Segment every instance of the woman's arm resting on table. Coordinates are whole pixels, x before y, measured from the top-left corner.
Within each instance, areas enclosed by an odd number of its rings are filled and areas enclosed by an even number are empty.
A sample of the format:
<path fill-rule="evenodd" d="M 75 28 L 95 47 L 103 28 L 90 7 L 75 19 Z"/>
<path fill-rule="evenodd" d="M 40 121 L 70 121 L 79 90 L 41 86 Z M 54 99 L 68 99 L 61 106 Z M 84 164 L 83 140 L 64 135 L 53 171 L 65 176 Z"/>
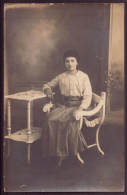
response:
<path fill-rule="evenodd" d="M 45 83 L 43 87 L 43 91 L 47 96 L 48 98 L 52 99 L 53 98 L 53 94 L 52 89 L 56 87 L 58 85 L 59 81 L 59 76 L 56 77 L 46 84 Z"/>

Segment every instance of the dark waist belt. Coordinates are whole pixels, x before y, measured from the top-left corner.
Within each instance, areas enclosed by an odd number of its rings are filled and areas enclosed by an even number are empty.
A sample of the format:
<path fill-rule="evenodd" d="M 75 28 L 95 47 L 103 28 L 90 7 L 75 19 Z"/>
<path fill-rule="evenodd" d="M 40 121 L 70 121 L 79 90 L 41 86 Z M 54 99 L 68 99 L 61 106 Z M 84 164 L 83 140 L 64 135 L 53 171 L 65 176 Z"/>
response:
<path fill-rule="evenodd" d="M 66 101 L 79 101 L 80 99 L 80 101 L 84 98 L 81 96 L 82 97 L 76 96 L 63 96 L 63 100 Z"/>

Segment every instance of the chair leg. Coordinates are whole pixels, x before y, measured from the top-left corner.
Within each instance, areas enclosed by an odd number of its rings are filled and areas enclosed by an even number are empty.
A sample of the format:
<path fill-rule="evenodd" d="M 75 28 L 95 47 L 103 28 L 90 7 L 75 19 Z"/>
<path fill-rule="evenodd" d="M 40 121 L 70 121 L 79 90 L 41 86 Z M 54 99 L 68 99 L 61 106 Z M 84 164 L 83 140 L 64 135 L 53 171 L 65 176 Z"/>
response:
<path fill-rule="evenodd" d="M 79 153 L 77 153 L 77 156 L 78 160 L 82 163 L 80 164 L 84 164 L 84 161 L 81 157 Z"/>
<path fill-rule="evenodd" d="M 104 154 L 104 153 L 102 149 L 100 148 L 99 139 L 99 135 L 100 125 L 97 130 L 96 137 L 96 141 L 97 147 L 99 151 L 103 156 Z"/>

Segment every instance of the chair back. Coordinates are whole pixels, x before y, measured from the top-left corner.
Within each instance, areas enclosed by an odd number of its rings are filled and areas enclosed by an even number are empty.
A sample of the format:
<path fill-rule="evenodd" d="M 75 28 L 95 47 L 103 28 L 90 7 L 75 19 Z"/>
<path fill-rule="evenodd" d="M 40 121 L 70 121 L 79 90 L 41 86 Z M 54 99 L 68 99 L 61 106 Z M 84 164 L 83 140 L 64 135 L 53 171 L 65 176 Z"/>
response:
<path fill-rule="evenodd" d="M 100 113 L 100 123 L 102 124 L 104 120 L 105 116 L 105 111 L 106 97 L 106 93 L 105 92 L 101 92 L 101 96 L 98 95 L 94 93 L 92 95 L 92 102 L 97 105 L 97 103 L 98 105 L 101 101 L 102 105 L 99 111 Z"/>

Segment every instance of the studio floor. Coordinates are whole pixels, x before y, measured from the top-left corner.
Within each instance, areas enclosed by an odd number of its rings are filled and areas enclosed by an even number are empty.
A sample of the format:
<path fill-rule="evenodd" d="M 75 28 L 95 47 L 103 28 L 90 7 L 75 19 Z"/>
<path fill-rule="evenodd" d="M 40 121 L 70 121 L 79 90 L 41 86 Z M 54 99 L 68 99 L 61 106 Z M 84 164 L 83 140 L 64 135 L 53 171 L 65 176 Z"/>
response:
<path fill-rule="evenodd" d="M 105 154 L 103 157 L 96 147 L 88 149 L 83 153 L 81 155 L 85 162 L 83 166 L 81 166 L 76 157 L 71 157 L 63 161 L 61 168 L 55 172 L 52 171 L 52 168 L 55 162 L 55 159 L 49 159 L 45 161 L 41 159 L 41 142 L 37 141 L 32 144 L 31 153 L 31 163 L 29 166 L 27 163 L 27 144 L 11 141 L 10 140 L 11 148 L 11 154 L 9 158 L 4 157 L 4 190 L 10 192 L 43 192 L 58 191 L 60 192 L 65 191 L 70 191 L 74 192 L 78 191 L 91 192 L 120 192 L 124 190 L 124 126 L 124 116 L 122 111 L 114 111 L 107 115 L 104 123 L 101 128 L 100 135 L 100 145 Z M 121 118 L 121 120 L 118 119 Z"/>

